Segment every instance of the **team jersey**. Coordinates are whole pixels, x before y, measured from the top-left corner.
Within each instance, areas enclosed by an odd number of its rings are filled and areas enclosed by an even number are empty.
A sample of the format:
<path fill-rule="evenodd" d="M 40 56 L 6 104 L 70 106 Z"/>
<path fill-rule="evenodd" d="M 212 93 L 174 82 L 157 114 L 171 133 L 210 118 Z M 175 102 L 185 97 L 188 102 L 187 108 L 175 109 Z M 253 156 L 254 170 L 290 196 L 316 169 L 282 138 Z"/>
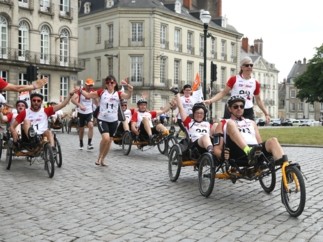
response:
<path fill-rule="evenodd" d="M 206 134 L 210 135 L 210 123 L 206 121 L 198 122 L 195 121 L 188 116 L 184 121 L 183 123 L 185 127 L 187 130 L 192 142 L 194 142 L 204 135 Z"/>
<path fill-rule="evenodd" d="M 150 127 L 153 127 L 152 120 L 153 119 L 157 117 L 157 113 L 156 111 L 144 112 L 135 111 L 133 114 L 131 121 L 132 122 L 136 122 L 136 127 L 140 127 L 140 125 L 144 116 L 145 117 L 149 120 Z"/>
<path fill-rule="evenodd" d="M 87 98 L 79 93 L 81 92 L 79 91 L 78 90 L 79 99 L 79 103 L 85 107 L 86 109 L 87 110 L 82 110 L 78 107 L 77 109 L 78 113 L 85 114 L 89 114 L 93 112 L 93 100 L 91 98 Z M 95 91 L 92 90 L 88 91 L 90 92 L 90 93 Z M 82 90 L 85 90 L 86 91 L 84 87 Z"/>
<path fill-rule="evenodd" d="M 113 122 L 118 121 L 118 105 L 120 105 L 120 97 L 121 93 L 120 91 L 116 91 L 112 93 L 109 93 L 107 89 L 101 89 L 97 91 L 97 92 L 100 97 L 99 109 L 99 113 L 97 118 L 100 120 L 108 122 Z"/>
<path fill-rule="evenodd" d="M 256 137 L 256 134 L 254 126 L 252 120 L 243 118 L 240 120 L 232 120 L 236 123 L 240 133 L 248 145 L 253 145 L 258 144 Z M 224 141 L 226 144 L 227 136 L 227 123 L 229 119 L 224 119 L 221 121 L 223 126 Z"/>
<path fill-rule="evenodd" d="M 259 95 L 260 93 L 260 85 L 258 81 L 257 81 L 253 78 L 247 79 L 249 80 L 245 79 L 240 75 L 235 75 L 237 76 L 233 76 L 228 80 L 227 85 L 231 90 L 231 96 L 237 96 L 235 95 L 243 96 L 246 100 L 245 104 L 245 108 L 248 109 L 253 107 L 253 99 L 254 95 Z"/>
<path fill-rule="evenodd" d="M 195 97 L 194 96 L 184 97 L 186 96 L 181 96 L 180 98 L 183 108 L 184 109 L 186 114 L 188 115 L 192 114 L 192 108 L 197 101 Z M 181 119 L 180 115 L 178 112 L 177 118 L 180 119 Z"/>
<path fill-rule="evenodd" d="M 132 114 L 134 110 L 132 109 L 133 110 L 127 109 L 124 111 L 125 118 L 129 121 L 132 119 Z"/>
<path fill-rule="evenodd" d="M 30 122 L 37 134 L 43 134 L 47 129 L 48 131 L 48 117 L 49 117 L 55 113 L 53 109 L 53 107 L 48 107 L 46 108 L 42 108 L 38 111 L 37 112 L 33 111 L 29 108 L 21 112 L 17 115 L 16 120 L 19 124 L 23 122 L 25 120 L 29 120 Z"/>
<path fill-rule="evenodd" d="M 0 76 L 0 90 L 4 89 L 8 84 L 6 81 L 4 81 Z"/>

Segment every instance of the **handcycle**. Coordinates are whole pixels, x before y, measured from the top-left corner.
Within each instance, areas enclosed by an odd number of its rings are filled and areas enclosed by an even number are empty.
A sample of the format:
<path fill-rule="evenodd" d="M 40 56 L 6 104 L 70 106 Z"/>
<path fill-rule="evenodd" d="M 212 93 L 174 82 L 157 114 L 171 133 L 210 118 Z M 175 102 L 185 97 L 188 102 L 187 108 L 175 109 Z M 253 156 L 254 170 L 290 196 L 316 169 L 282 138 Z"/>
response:
<path fill-rule="evenodd" d="M 276 183 L 276 171 L 281 170 L 281 200 L 290 216 L 297 217 L 302 214 L 305 206 L 306 196 L 305 182 L 298 163 L 293 163 L 289 161 L 286 155 L 283 156 L 281 164 L 276 164 L 272 157 L 267 157 L 261 150 L 261 146 L 257 146 L 255 156 L 256 162 L 254 166 L 244 165 L 239 165 L 239 160 L 229 159 L 228 156 L 229 151 L 225 148 L 224 153 L 224 158 L 220 160 L 212 158 L 211 156 L 202 156 L 199 162 L 198 176 L 199 190 L 204 197 L 208 197 L 212 193 L 214 186 L 215 178 L 219 179 L 230 180 L 234 183 L 238 180 L 259 181 L 261 186 L 265 192 L 269 194 L 274 190 Z"/>
<path fill-rule="evenodd" d="M 48 120 L 48 126 L 50 129 L 57 130 L 61 130 L 63 134 L 66 130 L 67 132 L 67 123 L 66 119 L 63 119 L 59 117 L 53 122 L 53 121 L 50 117 Z"/>
<path fill-rule="evenodd" d="M 76 128 L 77 132 L 79 132 L 79 121 L 78 117 L 73 117 L 68 121 L 67 122 L 67 133 L 69 134 L 71 132 L 72 128 Z"/>
<path fill-rule="evenodd" d="M 36 134 L 33 129 L 29 129 L 29 135 L 30 139 L 28 140 L 21 138 L 15 144 L 12 137 L 8 138 L 6 157 L 7 166 L 7 170 L 10 170 L 12 162 L 13 156 L 20 157 L 26 157 L 27 161 L 32 165 L 36 161 L 44 160 L 44 167 L 48 174 L 49 178 L 54 177 L 55 167 L 54 163 L 56 162 L 59 168 L 61 165 L 62 157 L 60 145 L 55 135 L 55 144 L 57 151 L 54 155 L 50 142 L 46 138 L 41 135 Z"/>

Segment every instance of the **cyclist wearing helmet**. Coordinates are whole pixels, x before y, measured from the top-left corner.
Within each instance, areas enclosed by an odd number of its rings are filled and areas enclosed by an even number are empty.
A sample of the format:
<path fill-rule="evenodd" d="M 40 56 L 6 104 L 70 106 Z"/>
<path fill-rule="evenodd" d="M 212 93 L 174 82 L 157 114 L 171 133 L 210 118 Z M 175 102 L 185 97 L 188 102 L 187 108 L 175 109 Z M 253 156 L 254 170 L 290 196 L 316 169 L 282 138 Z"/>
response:
<path fill-rule="evenodd" d="M 223 134 L 223 139 L 220 137 L 219 144 L 214 146 L 214 152 L 218 158 L 221 158 L 223 149 L 223 145 L 230 149 L 230 158 L 241 161 L 239 165 L 254 165 L 255 161 L 254 156 L 256 149 L 255 147 L 262 150 L 266 156 L 272 154 L 277 165 L 284 154 L 283 150 L 278 141 L 277 138 L 271 138 L 264 142 L 263 143 L 256 123 L 252 120 L 243 117 L 245 102 L 244 97 L 238 95 L 230 97 L 227 103 L 228 109 L 231 115 L 230 119 L 222 119 L 214 132 L 218 134 Z M 262 144 L 261 148 L 259 148 L 258 144 Z"/>
<path fill-rule="evenodd" d="M 210 137 L 211 135 L 211 130 L 210 123 L 206 119 L 207 109 L 203 103 L 195 103 L 192 108 L 192 119 L 189 115 L 184 108 L 180 99 L 180 95 L 176 93 L 176 100 L 180 115 L 184 125 L 187 130 L 191 140 L 193 143 L 193 147 L 197 148 L 201 154 L 207 151 L 209 152 L 213 152 L 213 147 L 212 142 Z M 215 127 L 215 124 L 213 129 L 212 127 L 212 132 Z"/>
<path fill-rule="evenodd" d="M 253 63 L 251 57 L 246 57 L 241 60 L 240 65 L 241 69 L 238 75 L 231 77 L 228 81 L 224 89 L 218 93 L 210 99 L 204 101 L 204 103 L 208 105 L 212 103 L 220 100 L 224 97 L 231 91 L 231 96 L 239 95 L 244 97 L 245 101 L 245 108 L 244 117 L 254 120 L 254 112 L 253 108 L 254 104 L 253 101 L 255 97 L 255 99 L 257 104 L 264 114 L 266 118 L 267 123 L 269 123 L 270 119 L 269 113 L 265 107 L 263 102 L 260 96 L 260 83 L 252 77 L 252 73 Z M 230 112 L 225 108 L 224 118 L 230 118 Z"/>
<path fill-rule="evenodd" d="M 160 123 L 155 126 L 153 126 L 152 120 L 161 114 L 169 111 L 170 110 L 170 106 L 165 107 L 163 110 L 147 111 L 147 102 L 145 99 L 141 99 L 136 102 L 138 103 L 137 104 L 138 110 L 134 112 L 131 121 L 131 130 L 134 134 L 138 136 L 139 134 L 144 137 L 148 137 L 150 146 L 151 144 L 152 146 L 152 135 L 155 134 L 162 132 L 166 137 L 169 133 L 168 129 L 163 125 Z"/>
<path fill-rule="evenodd" d="M 80 94 L 86 98 L 90 98 L 95 99 L 100 98 L 99 105 L 99 112 L 97 118 L 99 132 L 101 133 L 101 138 L 99 155 L 97 161 L 94 163 L 97 165 L 106 166 L 106 163 L 104 161 L 110 149 L 112 141 L 112 138 L 116 131 L 118 123 L 118 110 L 120 103 L 120 99 L 129 99 L 131 96 L 133 90 L 133 86 L 129 84 L 126 85 L 128 90 L 127 93 L 119 91 L 117 82 L 114 76 L 110 75 L 105 80 L 105 84 L 106 86 L 103 90 L 102 88 L 94 92 L 87 92 L 81 89 L 80 90 Z"/>
<path fill-rule="evenodd" d="M 3 115 L 2 111 L 1 113 L 0 111 L 0 118 L 1 122 L 7 123 L 11 123 L 16 117 L 19 113 L 27 108 L 28 108 L 28 104 L 23 100 L 18 100 L 16 103 L 16 108 L 17 112 L 11 112 L 13 111 L 6 113 L 8 114 Z"/>
<path fill-rule="evenodd" d="M 16 118 L 10 126 L 10 131 L 11 131 L 14 142 L 18 142 L 18 133 L 16 132 L 16 128 L 19 124 L 24 123 L 22 124 L 23 132 L 22 136 L 27 139 L 31 139 L 28 135 L 29 128 L 33 126 L 33 128 L 37 134 L 45 136 L 50 142 L 52 147 L 54 147 L 54 139 L 53 135 L 48 127 L 48 118 L 56 112 L 66 106 L 75 92 L 71 92 L 67 98 L 62 102 L 57 105 L 45 108 L 41 107 L 43 106 L 42 101 L 43 103 L 43 95 L 39 93 L 33 93 L 30 95 L 31 105 L 30 107 L 22 111 L 18 114 Z"/>

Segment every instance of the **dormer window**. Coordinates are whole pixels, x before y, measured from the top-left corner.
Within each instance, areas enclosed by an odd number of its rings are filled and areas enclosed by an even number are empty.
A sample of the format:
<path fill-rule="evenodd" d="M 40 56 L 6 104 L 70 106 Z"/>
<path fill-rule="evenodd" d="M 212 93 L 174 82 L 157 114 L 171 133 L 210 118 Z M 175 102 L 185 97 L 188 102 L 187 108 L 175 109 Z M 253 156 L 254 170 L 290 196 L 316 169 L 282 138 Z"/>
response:
<path fill-rule="evenodd" d="M 110 8 L 114 6 L 114 0 L 106 0 L 106 8 Z"/>
<path fill-rule="evenodd" d="M 90 2 L 86 2 L 84 5 L 84 14 L 89 14 L 91 10 L 91 3 Z"/>
<path fill-rule="evenodd" d="M 182 5 L 180 0 L 176 0 L 175 5 L 175 9 L 174 9 L 176 13 L 179 13 L 180 15 L 181 11 Z"/>

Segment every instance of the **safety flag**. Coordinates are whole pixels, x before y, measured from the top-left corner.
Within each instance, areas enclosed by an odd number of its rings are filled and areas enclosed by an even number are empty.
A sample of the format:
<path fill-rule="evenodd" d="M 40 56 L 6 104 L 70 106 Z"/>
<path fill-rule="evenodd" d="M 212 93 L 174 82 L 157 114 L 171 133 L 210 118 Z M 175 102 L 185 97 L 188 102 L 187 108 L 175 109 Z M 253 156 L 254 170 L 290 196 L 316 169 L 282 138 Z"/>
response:
<path fill-rule="evenodd" d="M 194 82 L 193 80 L 192 91 L 196 91 L 199 87 L 201 83 L 201 79 L 200 78 L 199 73 L 197 73 Z"/>

